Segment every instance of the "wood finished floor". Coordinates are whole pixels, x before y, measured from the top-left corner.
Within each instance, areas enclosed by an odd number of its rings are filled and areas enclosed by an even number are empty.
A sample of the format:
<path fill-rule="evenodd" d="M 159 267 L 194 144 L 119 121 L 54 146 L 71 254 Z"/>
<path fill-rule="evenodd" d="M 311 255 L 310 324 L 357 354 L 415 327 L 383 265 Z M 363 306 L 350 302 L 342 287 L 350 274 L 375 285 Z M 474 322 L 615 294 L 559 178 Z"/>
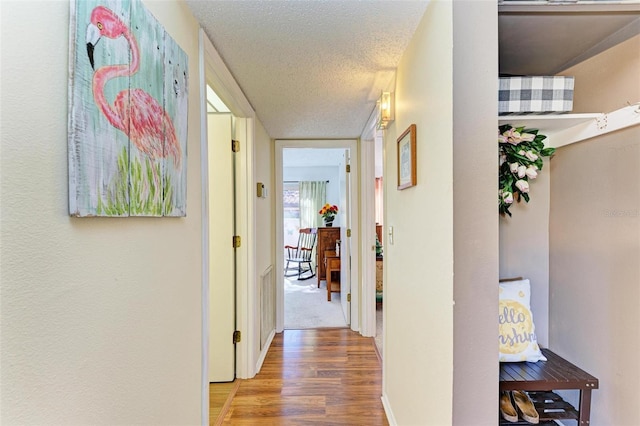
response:
<path fill-rule="evenodd" d="M 233 425 L 388 425 L 380 398 L 382 378 L 381 366 L 372 338 L 366 338 L 346 328 L 340 329 L 287 330 L 275 337 L 266 357 L 260 373 L 252 379 L 241 381 L 222 424 Z"/>
<path fill-rule="evenodd" d="M 209 390 L 209 400 L 210 412 L 209 410 L 210 425 L 215 425 L 219 416 L 227 407 L 229 398 L 235 393 L 239 384 L 238 380 L 230 383 L 210 383 Z"/>

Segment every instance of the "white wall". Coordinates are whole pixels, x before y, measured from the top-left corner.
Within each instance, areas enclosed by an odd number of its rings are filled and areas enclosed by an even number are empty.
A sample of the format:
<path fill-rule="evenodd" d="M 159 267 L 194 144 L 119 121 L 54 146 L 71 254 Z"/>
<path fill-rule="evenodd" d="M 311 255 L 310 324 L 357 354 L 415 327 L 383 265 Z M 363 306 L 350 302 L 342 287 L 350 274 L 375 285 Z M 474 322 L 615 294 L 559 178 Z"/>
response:
<path fill-rule="evenodd" d="M 274 246 L 275 230 L 273 225 L 275 221 L 275 205 L 274 200 L 276 195 L 275 191 L 274 176 L 274 147 L 273 142 L 262 125 L 259 120 L 256 120 L 254 146 L 256 162 L 254 162 L 255 170 L 254 175 L 255 183 L 260 182 L 264 183 L 267 190 L 268 195 L 265 199 L 256 198 L 256 244 L 258 248 L 256 251 L 256 271 L 258 276 L 274 263 Z"/>
<path fill-rule="evenodd" d="M 391 421 L 401 425 L 443 425 L 452 423 L 453 347 L 453 276 L 452 111 L 452 3 L 436 1 L 430 3 L 420 24 L 398 67 L 395 91 L 396 118 L 385 133 L 385 227 L 394 227 L 393 244 L 386 235 L 384 267 L 385 278 L 383 364 L 384 377 L 383 400 Z M 417 186 L 400 191 L 396 190 L 397 138 L 411 124 L 417 125 Z"/>
<path fill-rule="evenodd" d="M 640 125 L 560 148 L 551 162 L 550 267 L 550 348 L 599 379 L 599 389 L 593 391 L 591 425 L 634 425 L 638 423 L 639 399 L 637 389 L 640 382 L 640 365 L 637 354 L 640 350 L 640 196 Z M 640 35 L 621 44 L 562 73 L 576 77 L 575 111 L 610 111 L 640 100 Z"/>
<path fill-rule="evenodd" d="M 198 88 L 198 25 L 181 1 L 144 2 L 189 57 L 189 114 L 187 218 L 77 219 L 68 216 L 67 117 L 69 2 L 56 1 L 2 1 L 2 41 L 2 140 L 0 188 L 1 220 L 1 372 L 0 422 L 5 425 L 22 424 L 196 424 L 200 423 L 201 333 L 201 293 L 200 114 Z"/>

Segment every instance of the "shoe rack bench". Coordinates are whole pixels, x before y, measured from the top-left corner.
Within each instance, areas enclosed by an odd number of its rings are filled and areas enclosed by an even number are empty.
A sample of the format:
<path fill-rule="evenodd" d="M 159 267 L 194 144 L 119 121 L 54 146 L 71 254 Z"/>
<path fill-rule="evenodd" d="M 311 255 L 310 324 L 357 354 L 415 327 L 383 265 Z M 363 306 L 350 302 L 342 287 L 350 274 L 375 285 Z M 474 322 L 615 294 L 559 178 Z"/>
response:
<path fill-rule="evenodd" d="M 599 380 L 548 349 L 543 348 L 542 351 L 548 361 L 528 362 L 500 362 L 500 378 L 499 387 L 500 391 L 522 390 L 527 392 L 534 403 L 540 417 L 540 424 L 558 425 L 553 421 L 567 419 L 576 420 L 579 426 L 588 426 L 590 421 L 591 390 L 598 389 Z M 562 399 L 554 390 L 580 390 L 579 406 L 577 410 L 573 406 Z M 511 423 L 501 419 L 500 425 L 529 425 L 525 421 Z"/>

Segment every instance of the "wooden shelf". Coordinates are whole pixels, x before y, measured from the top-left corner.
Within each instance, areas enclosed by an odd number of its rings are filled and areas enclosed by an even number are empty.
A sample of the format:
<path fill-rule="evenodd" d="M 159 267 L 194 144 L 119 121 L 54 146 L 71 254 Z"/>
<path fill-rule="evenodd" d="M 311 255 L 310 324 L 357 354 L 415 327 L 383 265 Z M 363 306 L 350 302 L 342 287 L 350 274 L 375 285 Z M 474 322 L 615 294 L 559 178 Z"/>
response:
<path fill-rule="evenodd" d="M 640 17 L 640 2 L 618 1 L 524 1 L 498 0 L 499 24 L 499 50 L 500 72 L 511 75 L 555 75 L 637 35 L 640 31 L 637 24 Z M 507 115 L 499 117 L 499 123 L 536 129 L 549 138 L 545 141 L 549 146 L 558 147 L 581 141 L 635 125 L 640 124 L 640 102 L 608 113 L 536 115 Z"/>
<path fill-rule="evenodd" d="M 606 134 L 615 131 L 640 124 L 640 104 L 634 104 L 609 113 L 560 114 L 548 115 L 506 115 L 498 117 L 499 125 L 508 124 L 517 127 L 523 126 L 529 129 L 536 129 L 547 136 L 546 144 L 556 148 Z"/>
<path fill-rule="evenodd" d="M 557 425 L 556 420 L 579 420 L 579 413 L 571 404 L 567 403 L 564 399 L 554 392 L 547 391 L 545 392 L 530 392 L 528 393 L 539 415 L 540 425 Z M 509 425 L 514 426 L 530 424 L 520 418 L 518 423 L 508 422 L 501 418 L 499 425 L 504 426 Z"/>
<path fill-rule="evenodd" d="M 528 13 L 557 12 L 575 12 L 591 12 L 610 13 L 615 12 L 619 13 L 630 12 L 640 12 L 640 4 L 627 2 L 613 2 L 609 0 L 601 1 L 592 0 L 587 2 L 583 1 L 573 3 L 545 2 L 533 0 L 528 1 L 516 0 L 498 0 L 498 10 L 502 13 L 509 12 Z"/>
<path fill-rule="evenodd" d="M 500 362 L 499 391 L 507 391 L 520 390 L 527 391 L 539 414 L 541 422 L 568 419 L 578 420 L 579 425 L 589 424 L 591 405 L 591 392 L 599 387 L 598 379 L 546 348 L 541 348 L 542 352 L 548 361 L 530 362 Z M 578 390 L 580 394 L 579 411 L 551 390 Z"/>
<path fill-rule="evenodd" d="M 585 113 L 581 114 L 556 114 L 534 115 L 518 115 L 516 114 L 499 116 L 499 125 L 510 124 L 516 127 L 524 126 L 530 129 L 536 129 L 550 133 L 565 129 L 587 122 L 592 121 L 601 116 L 601 113 Z"/>

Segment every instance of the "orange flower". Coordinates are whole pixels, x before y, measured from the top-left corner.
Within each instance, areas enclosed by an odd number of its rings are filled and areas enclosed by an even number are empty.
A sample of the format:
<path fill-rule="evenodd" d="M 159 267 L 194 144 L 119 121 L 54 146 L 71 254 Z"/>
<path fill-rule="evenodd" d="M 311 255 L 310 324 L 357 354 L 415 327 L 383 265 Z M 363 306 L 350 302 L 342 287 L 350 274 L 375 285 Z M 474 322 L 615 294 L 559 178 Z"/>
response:
<path fill-rule="evenodd" d="M 338 207 L 336 205 L 332 205 L 328 203 L 323 206 L 319 212 L 319 214 L 326 218 L 328 217 L 332 217 L 336 215 L 338 211 Z"/>

